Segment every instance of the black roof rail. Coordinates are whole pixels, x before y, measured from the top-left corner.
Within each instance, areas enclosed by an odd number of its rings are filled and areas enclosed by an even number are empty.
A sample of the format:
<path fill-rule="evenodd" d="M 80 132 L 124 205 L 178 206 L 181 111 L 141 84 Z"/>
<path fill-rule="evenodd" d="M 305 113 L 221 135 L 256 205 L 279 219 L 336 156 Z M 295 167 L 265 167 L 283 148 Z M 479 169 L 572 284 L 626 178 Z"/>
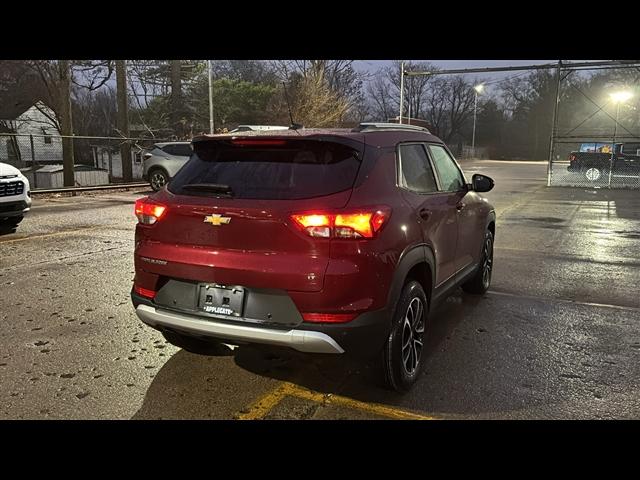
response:
<path fill-rule="evenodd" d="M 360 123 L 358 127 L 355 128 L 351 131 L 356 132 L 365 132 L 372 131 L 389 130 L 393 130 L 418 131 L 431 134 L 427 128 L 415 125 L 406 124 L 390 123 L 376 123 L 374 122 L 370 123 L 364 122 L 366 123 Z"/>

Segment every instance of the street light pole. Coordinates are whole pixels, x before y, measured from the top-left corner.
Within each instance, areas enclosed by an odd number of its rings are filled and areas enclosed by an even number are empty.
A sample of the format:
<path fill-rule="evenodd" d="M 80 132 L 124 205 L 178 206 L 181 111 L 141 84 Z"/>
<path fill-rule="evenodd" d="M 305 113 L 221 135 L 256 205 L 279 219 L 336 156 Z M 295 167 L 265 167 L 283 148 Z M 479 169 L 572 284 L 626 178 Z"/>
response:
<path fill-rule="evenodd" d="M 614 158 L 616 147 L 617 125 L 618 125 L 620 105 L 620 101 L 616 101 L 616 114 L 614 128 L 613 138 L 610 161 L 610 165 L 608 179 L 608 188 L 611 188 L 611 182 Z"/>
<path fill-rule="evenodd" d="M 474 159 L 475 157 L 475 137 L 476 129 L 477 109 L 478 95 L 482 92 L 484 88 L 484 84 L 479 84 L 474 87 L 475 94 L 474 105 L 473 127 L 472 134 L 472 153 Z"/>
<path fill-rule="evenodd" d="M 614 161 L 614 156 L 616 152 L 616 145 L 617 127 L 619 119 L 620 104 L 630 99 L 633 95 L 633 93 L 629 91 L 620 91 L 609 94 L 611 98 L 616 104 L 616 115 L 615 120 L 612 146 L 611 153 L 610 165 L 608 179 L 608 185 L 610 189 L 611 183 L 612 173 Z"/>
<path fill-rule="evenodd" d="M 475 92 L 474 109 L 473 125 L 472 140 L 472 151 L 475 158 L 475 135 L 476 127 L 477 107 L 478 94 L 477 89 Z"/>
<path fill-rule="evenodd" d="M 617 132 L 617 127 L 619 119 L 620 103 L 621 102 L 617 102 L 616 115 L 614 128 L 613 141 L 614 146 L 612 147 L 616 148 L 615 147 Z"/>

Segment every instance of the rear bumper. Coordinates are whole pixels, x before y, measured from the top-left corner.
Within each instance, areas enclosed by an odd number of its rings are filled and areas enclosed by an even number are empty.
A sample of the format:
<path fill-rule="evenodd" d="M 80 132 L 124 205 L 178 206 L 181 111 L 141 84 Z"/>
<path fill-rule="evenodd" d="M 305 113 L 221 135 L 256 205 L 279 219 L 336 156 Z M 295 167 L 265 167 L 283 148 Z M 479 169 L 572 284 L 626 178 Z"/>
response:
<path fill-rule="evenodd" d="M 226 340 L 265 344 L 289 347 L 302 352 L 315 353 L 327 353 L 340 354 L 345 352 L 330 336 L 320 332 L 294 329 L 275 329 L 228 323 L 220 321 L 158 309 L 150 306 L 140 304 L 136 309 L 136 313 L 143 322 L 155 328 L 161 327 L 187 332 L 193 334 Z"/>
<path fill-rule="evenodd" d="M 261 344 L 288 347 L 302 352 L 339 354 L 344 353 L 355 358 L 368 359 L 380 352 L 389 334 L 390 328 L 390 315 L 386 309 L 366 312 L 349 322 L 337 324 L 301 322 L 294 326 L 264 325 L 250 323 L 245 320 L 231 321 L 162 308 L 151 301 L 136 294 L 132 290 L 131 295 L 137 316 L 145 323 L 158 330 L 169 330 L 205 339 L 254 344 Z"/>

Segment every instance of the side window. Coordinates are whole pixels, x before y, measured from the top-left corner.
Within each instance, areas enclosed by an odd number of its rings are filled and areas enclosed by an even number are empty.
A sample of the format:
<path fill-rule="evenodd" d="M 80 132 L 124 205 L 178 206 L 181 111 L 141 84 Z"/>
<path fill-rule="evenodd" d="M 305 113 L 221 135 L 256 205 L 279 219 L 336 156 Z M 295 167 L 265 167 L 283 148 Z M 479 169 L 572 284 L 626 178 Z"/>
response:
<path fill-rule="evenodd" d="M 187 145 L 177 145 L 176 148 L 177 153 L 175 154 L 182 156 L 186 156 L 190 157 L 193 152 L 190 144 L 185 144 Z"/>
<path fill-rule="evenodd" d="M 190 157 L 193 152 L 190 144 L 171 144 L 164 147 L 163 151 L 171 155 L 179 156 L 183 156 Z"/>
<path fill-rule="evenodd" d="M 409 144 L 407 145 L 400 145 L 399 150 L 400 163 L 399 168 L 399 186 L 418 193 L 427 193 L 436 192 L 437 188 L 433 172 L 426 153 L 424 146 L 420 144 Z"/>
<path fill-rule="evenodd" d="M 175 155 L 176 154 L 175 149 L 176 148 L 175 145 L 171 144 L 165 146 L 161 149 L 166 153 L 171 155 Z"/>
<path fill-rule="evenodd" d="M 442 191 L 458 191 L 462 189 L 465 183 L 463 176 L 453 160 L 448 153 L 443 147 L 436 145 L 429 145 L 429 150 L 439 178 Z"/>

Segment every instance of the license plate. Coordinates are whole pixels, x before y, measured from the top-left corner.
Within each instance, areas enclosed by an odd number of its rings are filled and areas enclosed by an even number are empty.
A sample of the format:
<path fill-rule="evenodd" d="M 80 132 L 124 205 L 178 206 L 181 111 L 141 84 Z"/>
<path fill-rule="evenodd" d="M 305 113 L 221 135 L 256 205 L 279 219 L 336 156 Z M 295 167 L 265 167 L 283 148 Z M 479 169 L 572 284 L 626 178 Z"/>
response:
<path fill-rule="evenodd" d="M 199 300 L 198 305 L 201 310 L 207 313 L 218 315 L 231 316 L 238 317 L 242 316 L 244 295 L 244 288 L 235 286 L 226 286 L 214 284 L 200 285 Z"/>

